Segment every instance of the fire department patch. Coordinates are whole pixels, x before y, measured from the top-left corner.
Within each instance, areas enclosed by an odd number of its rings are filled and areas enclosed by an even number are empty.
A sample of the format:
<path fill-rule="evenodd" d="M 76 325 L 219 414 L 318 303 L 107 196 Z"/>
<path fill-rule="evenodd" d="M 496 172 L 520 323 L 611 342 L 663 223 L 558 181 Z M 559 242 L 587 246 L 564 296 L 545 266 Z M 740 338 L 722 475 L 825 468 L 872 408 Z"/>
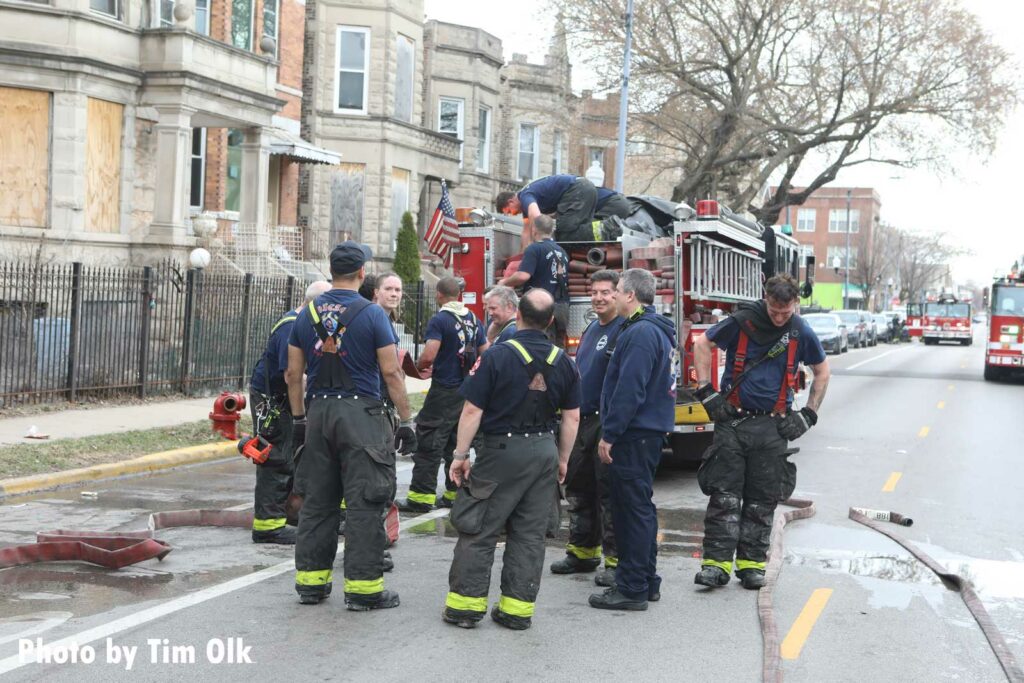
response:
<path fill-rule="evenodd" d="M 547 391 L 547 386 L 543 376 L 541 373 L 536 373 L 533 378 L 528 388 L 529 390 L 536 391 Z"/>

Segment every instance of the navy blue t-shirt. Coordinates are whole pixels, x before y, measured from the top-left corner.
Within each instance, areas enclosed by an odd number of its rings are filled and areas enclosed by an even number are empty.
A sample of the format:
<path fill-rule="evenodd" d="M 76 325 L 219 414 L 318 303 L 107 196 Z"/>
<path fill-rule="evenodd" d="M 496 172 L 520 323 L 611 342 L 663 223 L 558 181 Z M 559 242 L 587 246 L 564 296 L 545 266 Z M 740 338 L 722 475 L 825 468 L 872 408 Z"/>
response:
<path fill-rule="evenodd" d="M 600 209 L 605 203 L 609 199 L 617 194 L 615 191 L 602 187 L 597 187 L 597 199 L 595 209 Z"/>
<path fill-rule="evenodd" d="M 467 346 L 474 351 L 486 343 L 486 334 L 481 322 L 467 309 L 475 329 L 472 333 L 472 339 L 465 338 L 470 333 L 465 322 L 460 327 L 454 314 L 447 310 L 438 311 L 428 322 L 424 339 L 441 341 L 440 348 L 433 362 L 431 381 L 450 388 L 462 385 L 464 375 L 459 353 Z"/>
<path fill-rule="evenodd" d="M 532 377 L 520 353 L 508 342 L 492 346 L 482 357 L 479 365 L 462 385 L 460 392 L 468 401 L 483 411 L 480 429 L 483 434 L 499 434 L 511 432 L 522 426 L 514 423 L 517 410 L 526 399 Z M 567 410 L 578 408 L 580 404 L 580 387 L 579 374 L 575 365 L 564 352 L 560 352 L 546 383 L 546 387 L 558 409 Z M 520 343 L 534 359 L 543 364 L 552 346 L 543 332 L 535 330 L 519 330 L 513 339 Z M 554 428 L 555 422 L 553 418 L 548 425 L 531 425 L 549 430 Z"/>
<path fill-rule="evenodd" d="M 737 390 L 741 405 L 747 409 L 769 411 L 773 409 L 783 383 L 788 354 L 784 352 L 778 356 L 759 365 L 742 382 Z M 721 384 L 723 392 L 732 386 L 732 375 L 738 340 L 739 326 L 734 318 L 730 317 L 715 325 L 706 332 L 707 337 L 721 349 L 727 349 L 726 361 Z M 816 365 L 825 361 L 826 356 L 819 340 L 809 325 L 800 316 L 794 316 L 799 337 L 795 362 Z M 749 338 L 747 348 L 747 364 L 757 361 L 767 353 L 771 346 L 759 345 Z M 787 407 L 792 404 L 793 395 L 790 390 L 787 399 Z M 784 341 L 788 343 L 788 335 Z"/>
<path fill-rule="evenodd" d="M 496 338 L 493 344 L 497 344 L 513 338 L 517 331 L 517 326 L 514 318 L 513 320 L 507 322 L 505 326 Z"/>
<path fill-rule="evenodd" d="M 288 364 L 288 341 L 290 337 L 294 320 L 286 322 L 286 318 L 294 318 L 297 314 L 291 310 L 280 316 L 275 324 L 264 351 L 255 365 L 250 382 L 250 389 L 263 394 L 268 394 L 266 383 L 267 376 L 270 381 L 270 389 L 269 394 L 277 396 L 287 393 L 287 386 L 284 379 L 284 374 Z"/>
<path fill-rule="evenodd" d="M 622 317 L 616 317 L 604 326 L 599 320 L 595 321 L 586 328 L 580 340 L 576 355 L 576 363 L 581 376 L 582 401 L 580 408 L 585 415 L 599 411 L 603 383 L 609 360 L 608 349 L 613 348 L 615 340 L 624 321 Z"/>
<path fill-rule="evenodd" d="M 358 395 L 381 399 L 380 370 L 376 354 L 377 350 L 395 343 L 395 333 L 384 310 L 376 304 L 371 304 L 359 313 L 342 335 L 339 346 L 339 356 L 352 378 Z M 307 398 L 314 393 L 315 380 L 322 356 L 322 344 L 313 325 L 309 310 L 306 306 L 299 314 L 293 326 L 289 344 L 302 350 L 306 358 Z M 340 315 L 348 305 L 362 297 L 355 291 L 342 289 L 333 289 L 317 297 L 314 304 L 328 332 L 333 333 L 337 328 Z M 352 396 L 340 387 L 317 388 L 315 393 L 333 396 Z"/>
<path fill-rule="evenodd" d="M 552 238 L 530 244 L 525 251 L 522 259 L 518 268 L 518 272 L 525 272 L 531 275 L 525 286 L 526 291 L 538 287 L 546 290 L 554 297 L 556 302 L 564 302 L 568 300 L 568 278 L 567 271 L 568 257 L 565 251 Z"/>
<path fill-rule="evenodd" d="M 527 217 L 529 204 L 536 203 L 542 214 L 554 213 L 562 196 L 571 185 L 576 182 L 577 176 L 569 174 L 558 174 L 540 178 L 531 182 L 518 193 L 522 208 L 522 215 Z"/>

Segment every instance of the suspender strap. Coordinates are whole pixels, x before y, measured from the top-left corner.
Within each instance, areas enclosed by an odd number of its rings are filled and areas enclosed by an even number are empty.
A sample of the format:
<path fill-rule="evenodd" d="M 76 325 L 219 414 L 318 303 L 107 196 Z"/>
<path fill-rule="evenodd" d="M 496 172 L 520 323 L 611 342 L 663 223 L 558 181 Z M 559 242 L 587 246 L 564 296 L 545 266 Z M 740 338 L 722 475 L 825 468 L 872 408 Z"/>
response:
<path fill-rule="evenodd" d="M 467 317 L 462 317 L 458 315 L 453 311 L 449 309 L 440 309 L 452 315 L 456 321 L 456 325 L 465 337 L 465 345 L 463 350 L 458 356 L 460 361 L 462 376 L 466 377 L 472 369 L 476 361 L 476 349 L 477 323 L 475 315 L 469 310 Z"/>
<path fill-rule="evenodd" d="M 732 376 L 734 385 L 743 372 L 747 355 L 748 337 L 742 329 L 739 332 L 737 348 L 734 360 Z M 731 391 L 727 400 L 735 407 L 740 408 L 741 406 L 738 391 Z"/>
<path fill-rule="evenodd" d="M 277 323 L 273 326 L 270 334 L 272 335 L 283 325 L 287 323 L 295 321 L 297 317 L 295 314 L 289 314 L 280 319 Z"/>
<path fill-rule="evenodd" d="M 549 423 L 558 410 L 552 401 L 550 393 L 530 389 L 527 393 L 527 397 L 517 409 L 514 418 L 517 429 L 531 429 L 540 428 Z M 558 360 L 561 349 L 553 345 L 542 362 L 538 362 L 526 349 L 521 343 L 514 339 L 505 342 L 515 349 L 526 367 L 531 379 L 539 373 L 546 381 L 553 369 L 554 363 Z"/>
<path fill-rule="evenodd" d="M 774 408 L 774 412 L 778 414 L 785 414 L 788 395 L 788 391 L 795 385 L 795 363 L 798 344 L 798 340 L 795 336 L 791 334 L 788 345 L 786 371 L 781 386 L 779 395 Z"/>
<path fill-rule="evenodd" d="M 339 317 L 338 328 L 333 335 L 328 332 L 312 300 L 308 305 L 313 327 L 322 344 L 323 354 L 320 367 L 314 382 L 314 389 L 333 389 L 340 385 L 344 391 L 352 393 L 356 391 L 356 385 L 339 354 L 341 341 L 345 330 L 360 313 L 372 304 L 360 297 L 347 306 Z"/>

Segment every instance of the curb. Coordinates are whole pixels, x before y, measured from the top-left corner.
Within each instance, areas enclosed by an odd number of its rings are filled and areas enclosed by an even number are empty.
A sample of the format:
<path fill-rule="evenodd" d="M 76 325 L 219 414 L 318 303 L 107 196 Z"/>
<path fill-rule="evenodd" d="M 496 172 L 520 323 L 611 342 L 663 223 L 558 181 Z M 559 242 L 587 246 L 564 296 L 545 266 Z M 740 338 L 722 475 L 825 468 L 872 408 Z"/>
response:
<path fill-rule="evenodd" d="M 88 481 L 100 480 L 157 471 L 224 458 L 236 452 L 236 442 L 230 441 L 182 448 L 155 453 L 124 461 L 97 465 L 84 468 L 0 480 L 0 500 L 11 496 L 32 493 L 70 486 Z"/>

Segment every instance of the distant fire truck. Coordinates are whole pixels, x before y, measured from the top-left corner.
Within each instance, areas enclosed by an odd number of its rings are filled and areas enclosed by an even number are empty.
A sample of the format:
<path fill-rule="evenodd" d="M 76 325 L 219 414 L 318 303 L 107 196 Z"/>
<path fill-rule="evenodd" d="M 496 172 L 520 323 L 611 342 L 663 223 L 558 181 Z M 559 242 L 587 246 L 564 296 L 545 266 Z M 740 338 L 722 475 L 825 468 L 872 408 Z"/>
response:
<path fill-rule="evenodd" d="M 994 281 L 990 289 L 989 330 L 985 359 L 984 378 L 991 381 L 1000 379 L 1012 371 L 1024 369 L 1024 275 L 1016 263 L 1010 274 Z"/>
<path fill-rule="evenodd" d="M 766 228 L 720 207 L 715 200 L 698 201 L 696 210 L 680 203 L 669 218 L 668 235 L 656 237 L 626 228 L 615 242 L 560 242 L 570 257 L 569 270 L 570 311 L 568 329 L 568 351 L 573 354 L 585 327 L 596 318 L 589 301 L 589 276 L 605 267 L 620 272 L 625 268 L 645 268 L 656 277 L 655 309 L 676 321 L 678 346 L 676 425 L 670 443 L 674 454 L 683 460 L 699 458 L 714 427 L 699 401 L 691 394 L 697 383 L 693 352 L 694 340 L 733 310 L 738 303 L 761 299 L 764 279 L 785 271 L 800 280 L 801 253 L 797 241 L 775 228 Z M 517 266 L 522 222 L 516 217 L 495 215 L 477 208 L 471 212 L 456 212 L 472 221 L 460 223 L 461 249 L 456 249 L 454 272 L 466 281 L 463 302 L 483 318 L 483 291 Z M 724 353 L 714 352 L 712 384 L 718 388 L 725 361 Z M 810 296 L 814 270 L 814 257 L 809 255 L 802 295 Z M 703 441 L 693 437 L 707 434 Z"/>
<path fill-rule="evenodd" d="M 923 309 L 921 319 L 921 334 L 923 342 L 927 345 L 937 344 L 941 341 L 954 341 L 964 345 L 971 345 L 973 339 L 971 305 L 967 302 L 956 299 L 952 294 L 943 294 L 938 297 L 937 301 L 923 304 Z"/>

